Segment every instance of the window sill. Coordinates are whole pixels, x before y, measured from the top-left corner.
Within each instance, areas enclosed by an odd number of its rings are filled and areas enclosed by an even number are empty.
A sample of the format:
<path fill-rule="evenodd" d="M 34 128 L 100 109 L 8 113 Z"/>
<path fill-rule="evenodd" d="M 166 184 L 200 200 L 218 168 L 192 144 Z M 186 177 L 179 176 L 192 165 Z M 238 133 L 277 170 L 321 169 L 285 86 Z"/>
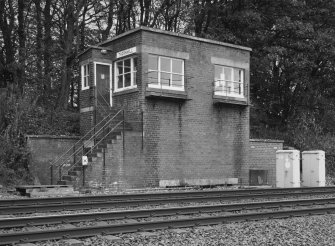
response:
<path fill-rule="evenodd" d="M 131 93 L 138 92 L 138 88 L 137 87 L 133 87 L 131 88 L 122 90 L 116 91 L 113 92 L 113 96 L 115 96 L 127 94 Z"/>
<path fill-rule="evenodd" d="M 185 91 L 177 90 L 160 89 L 158 88 L 147 87 L 146 89 L 145 96 L 148 98 L 162 98 L 178 100 L 188 100 L 187 94 Z"/>
<path fill-rule="evenodd" d="M 216 104 L 232 104 L 244 106 L 247 106 L 248 104 L 247 98 L 243 97 L 244 98 L 240 97 L 227 96 L 219 95 L 213 95 L 213 103 Z"/>
<path fill-rule="evenodd" d="M 82 87 L 81 90 L 82 91 L 90 89 L 90 86 L 86 87 Z"/>

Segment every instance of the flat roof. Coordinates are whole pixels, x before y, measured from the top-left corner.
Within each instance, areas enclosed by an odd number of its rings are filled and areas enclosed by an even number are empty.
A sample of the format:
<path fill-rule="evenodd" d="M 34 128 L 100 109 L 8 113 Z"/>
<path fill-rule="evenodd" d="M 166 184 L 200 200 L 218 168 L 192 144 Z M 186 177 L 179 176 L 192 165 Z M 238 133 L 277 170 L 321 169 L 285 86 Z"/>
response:
<path fill-rule="evenodd" d="M 243 50 L 252 51 L 252 49 L 248 47 L 232 44 L 203 38 L 196 37 L 184 34 L 167 31 L 143 26 L 140 27 L 136 28 L 128 31 L 119 35 L 97 44 L 97 46 L 104 45 L 108 43 L 118 39 L 136 32 L 142 30 L 156 33 L 168 35 L 197 41 L 202 42 L 220 45 L 222 46 L 234 48 Z"/>

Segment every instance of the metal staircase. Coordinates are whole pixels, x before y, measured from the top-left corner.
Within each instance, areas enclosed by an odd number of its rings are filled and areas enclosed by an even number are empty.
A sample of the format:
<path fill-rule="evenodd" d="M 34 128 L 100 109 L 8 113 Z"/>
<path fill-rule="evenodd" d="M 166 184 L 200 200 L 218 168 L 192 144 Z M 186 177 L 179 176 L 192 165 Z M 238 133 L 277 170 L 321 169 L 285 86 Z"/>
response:
<path fill-rule="evenodd" d="M 122 138 L 125 128 L 124 110 L 122 109 L 116 112 L 111 111 L 109 112 L 103 112 L 107 115 L 79 140 L 50 165 L 50 183 L 53 184 L 54 177 L 58 175 L 58 179 L 57 184 L 61 185 L 70 184 L 77 186 L 85 185 L 85 167 L 82 162 L 82 156 L 87 156 L 89 163 L 93 163 L 96 158 L 101 158 L 109 147 L 114 144 L 119 143 L 124 140 Z"/>

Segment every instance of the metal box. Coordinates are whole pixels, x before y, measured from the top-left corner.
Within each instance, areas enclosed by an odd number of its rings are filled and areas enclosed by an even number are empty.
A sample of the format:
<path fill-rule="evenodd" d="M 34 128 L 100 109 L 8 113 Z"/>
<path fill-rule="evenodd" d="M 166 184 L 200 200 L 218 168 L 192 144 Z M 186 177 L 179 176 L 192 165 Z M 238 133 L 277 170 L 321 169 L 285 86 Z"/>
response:
<path fill-rule="evenodd" d="M 303 151 L 302 154 L 302 184 L 303 186 L 314 187 L 321 187 L 325 186 L 326 181 L 325 174 L 325 152 L 321 150 L 316 150 L 312 151 Z"/>
<path fill-rule="evenodd" d="M 279 188 L 285 188 L 300 187 L 300 151 L 298 150 L 280 150 L 276 151 L 276 186 Z"/>

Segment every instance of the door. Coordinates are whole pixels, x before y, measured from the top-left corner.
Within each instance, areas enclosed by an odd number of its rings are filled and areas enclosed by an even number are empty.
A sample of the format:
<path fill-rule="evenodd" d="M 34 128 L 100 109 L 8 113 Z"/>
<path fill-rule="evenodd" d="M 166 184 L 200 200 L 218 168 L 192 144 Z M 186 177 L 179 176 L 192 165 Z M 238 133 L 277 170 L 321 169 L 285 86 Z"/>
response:
<path fill-rule="evenodd" d="M 111 84 L 111 64 L 97 63 L 95 63 L 95 79 L 97 91 L 97 106 L 100 107 L 109 108 L 109 106 L 112 106 Z"/>

